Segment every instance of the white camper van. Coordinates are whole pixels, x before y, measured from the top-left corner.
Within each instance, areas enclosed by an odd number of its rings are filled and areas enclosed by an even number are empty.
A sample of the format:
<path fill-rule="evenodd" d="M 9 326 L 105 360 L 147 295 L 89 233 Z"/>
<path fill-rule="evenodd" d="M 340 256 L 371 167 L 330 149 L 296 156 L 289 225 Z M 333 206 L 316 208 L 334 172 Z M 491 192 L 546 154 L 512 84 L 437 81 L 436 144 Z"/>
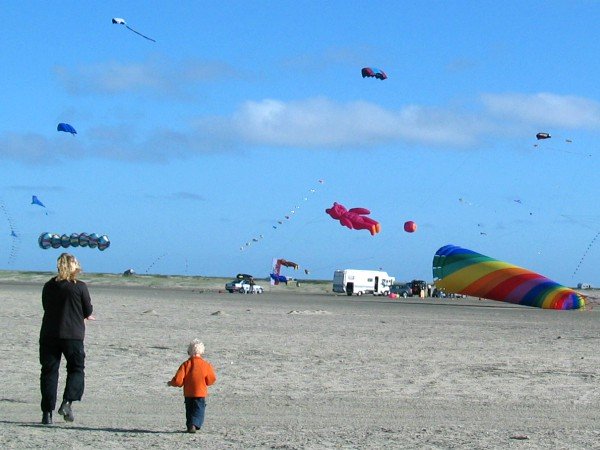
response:
<path fill-rule="evenodd" d="M 333 280 L 333 292 L 340 293 L 346 293 L 348 296 L 355 295 L 371 294 L 376 295 L 388 295 L 395 278 L 388 275 L 387 272 L 381 271 L 365 270 L 348 269 L 344 270 L 335 270 Z"/>

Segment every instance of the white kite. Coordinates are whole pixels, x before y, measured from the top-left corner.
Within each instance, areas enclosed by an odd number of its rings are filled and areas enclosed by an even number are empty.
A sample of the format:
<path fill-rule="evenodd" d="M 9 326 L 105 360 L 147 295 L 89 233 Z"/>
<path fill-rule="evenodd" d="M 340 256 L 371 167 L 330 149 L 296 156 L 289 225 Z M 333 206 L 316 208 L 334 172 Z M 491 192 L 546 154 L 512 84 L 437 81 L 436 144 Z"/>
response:
<path fill-rule="evenodd" d="M 149 37 L 142 34 L 128 26 L 124 18 L 112 18 L 112 23 L 114 24 L 123 25 L 128 29 L 133 32 L 143 37 L 148 40 L 153 41 L 151 42 L 156 42 L 155 40 Z"/>

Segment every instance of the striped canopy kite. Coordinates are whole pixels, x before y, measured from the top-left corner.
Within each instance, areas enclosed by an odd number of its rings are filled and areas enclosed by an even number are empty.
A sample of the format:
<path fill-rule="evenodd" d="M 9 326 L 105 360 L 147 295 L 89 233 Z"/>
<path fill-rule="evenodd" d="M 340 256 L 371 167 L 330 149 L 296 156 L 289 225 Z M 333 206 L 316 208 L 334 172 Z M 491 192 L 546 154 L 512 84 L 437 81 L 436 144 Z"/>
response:
<path fill-rule="evenodd" d="M 560 310 L 579 309 L 585 307 L 585 297 L 574 290 L 561 285 L 543 276 L 523 268 L 453 245 L 446 245 L 438 250 L 433 259 L 433 276 L 437 287 L 451 293 L 457 293 L 477 297 L 535 307 Z"/>

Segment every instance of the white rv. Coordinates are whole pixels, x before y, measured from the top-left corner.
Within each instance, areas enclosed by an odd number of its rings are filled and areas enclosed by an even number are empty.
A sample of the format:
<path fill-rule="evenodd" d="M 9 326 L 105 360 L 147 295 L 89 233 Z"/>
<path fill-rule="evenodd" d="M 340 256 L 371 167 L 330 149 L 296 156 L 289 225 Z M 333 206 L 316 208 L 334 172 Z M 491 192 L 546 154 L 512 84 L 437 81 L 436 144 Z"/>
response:
<path fill-rule="evenodd" d="M 348 296 L 355 295 L 371 294 L 376 295 L 388 295 L 395 278 L 388 275 L 387 272 L 382 271 L 366 270 L 347 269 L 345 270 L 335 270 L 333 280 L 333 292 L 340 293 L 346 293 Z"/>

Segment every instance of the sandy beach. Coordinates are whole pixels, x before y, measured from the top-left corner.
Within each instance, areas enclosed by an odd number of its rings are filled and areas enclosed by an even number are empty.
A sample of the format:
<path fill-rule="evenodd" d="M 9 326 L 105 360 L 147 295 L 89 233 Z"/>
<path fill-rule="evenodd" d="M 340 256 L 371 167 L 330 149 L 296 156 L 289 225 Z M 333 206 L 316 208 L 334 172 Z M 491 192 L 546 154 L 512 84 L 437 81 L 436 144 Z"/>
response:
<path fill-rule="evenodd" d="M 82 276 L 89 286 L 97 320 L 88 324 L 86 339 L 86 390 L 82 402 L 74 404 L 75 422 L 66 424 L 56 413 L 53 426 L 40 425 L 38 335 L 42 317 L 41 288 L 50 273 L 28 277 L 27 281 L 6 276 L 0 279 L 0 358 L 0 448 L 128 448 L 228 448 L 345 448 L 519 448 L 600 449 L 600 308 L 584 311 L 550 311 L 476 299 L 391 299 L 371 296 L 349 297 L 331 294 L 326 284 L 270 288 L 262 295 L 244 295 L 219 292 L 222 280 L 181 282 L 161 277 L 132 280 Z M 218 379 L 210 391 L 204 428 L 197 434 L 186 434 L 182 391 L 165 385 L 185 359 L 188 341 L 198 336 L 206 345 L 205 358 L 214 365 Z M 66 375 L 63 362 L 59 395 Z"/>

